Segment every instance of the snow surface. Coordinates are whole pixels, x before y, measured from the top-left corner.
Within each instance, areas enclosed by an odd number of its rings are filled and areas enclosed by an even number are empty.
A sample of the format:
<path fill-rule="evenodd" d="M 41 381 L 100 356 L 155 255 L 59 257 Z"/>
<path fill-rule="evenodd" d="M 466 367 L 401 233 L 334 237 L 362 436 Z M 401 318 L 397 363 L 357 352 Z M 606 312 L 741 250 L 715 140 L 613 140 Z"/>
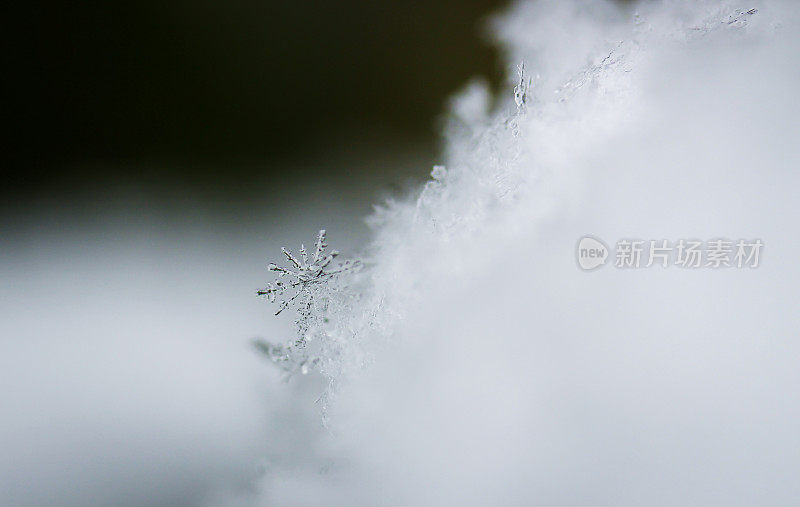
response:
<path fill-rule="evenodd" d="M 276 505 L 789 505 L 800 503 L 800 357 L 798 289 L 798 128 L 800 82 L 798 4 L 778 1 L 729 2 L 665 1 L 626 6 L 606 2 L 553 1 L 519 2 L 491 23 L 505 51 L 510 78 L 504 98 L 496 107 L 482 82 L 471 82 L 452 102 L 443 160 L 423 189 L 375 209 L 373 242 L 364 255 L 365 269 L 352 281 L 360 303 L 330 313 L 336 325 L 316 337 L 328 342 L 320 371 L 331 384 L 321 404 L 306 396 L 274 409 L 273 417 L 282 420 L 301 409 L 304 424 L 273 436 L 258 501 Z M 587 274 L 576 267 L 573 248 L 585 233 L 614 241 L 621 238 L 760 238 L 766 243 L 761 266 L 756 270 L 603 269 Z M 325 427 L 307 421 L 325 416 Z M 253 501 L 244 496 L 226 501 Z"/>

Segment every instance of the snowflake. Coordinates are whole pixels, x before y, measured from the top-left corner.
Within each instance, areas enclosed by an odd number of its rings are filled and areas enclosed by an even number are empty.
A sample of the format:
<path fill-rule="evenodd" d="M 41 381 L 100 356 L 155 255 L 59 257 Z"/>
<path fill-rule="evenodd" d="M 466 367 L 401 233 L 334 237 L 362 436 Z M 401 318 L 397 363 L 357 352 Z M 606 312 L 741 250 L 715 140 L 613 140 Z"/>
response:
<path fill-rule="evenodd" d="M 310 311 L 313 300 L 315 286 L 328 284 L 333 277 L 356 268 L 360 265 L 360 261 L 349 261 L 330 269 L 333 260 L 340 254 L 336 249 L 325 255 L 327 233 L 324 229 L 319 232 L 315 246 L 315 252 L 311 260 L 304 246 L 301 243 L 299 260 L 291 251 L 285 248 L 280 249 L 291 265 L 290 269 L 281 267 L 273 263 L 269 264 L 268 270 L 278 273 L 279 278 L 289 277 L 288 281 L 277 280 L 273 283 L 268 283 L 265 289 L 259 290 L 256 294 L 267 297 L 269 301 L 274 303 L 278 298 L 289 292 L 294 291 L 294 295 L 280 301 L 276 316 L 296 302 L 299 307 L 299 314 L 306 315 Z"/>
<path fill-rule="evenodd" d="M 355 272 L 361 267 L 361 262 L 357 260 L 334 264 L 334 259 L 340 254 L 335 249 L 326 254 L 326 230 L 320 230 L 315 244 L 313 256 L 309 254 L 304 245 L 300 247 L 299 258 L 286 248 L 281 249 L 289 264 L 289 268 L 270 263 L 268 269 L 278 274 L 278 279 L 256 292 L 260 296 L 266 296 L 271 303 L 279 302 L 275 316 L 295 305 L 299 317 L 297 321 L 297 338 L 285 344 L 273 344 L 263 340 L 257 340 L 255 345 L 274 362 L 290 373 L 298 371 L 305 375 L 310 367 L 317 366 L 320 360 L 316 353 L 321 352 L 308 345 L 316 337 L 317 346 L 327 347 L 325 342 L 331 332 L 325 330 L 331 303 L 338 303 L 339 296 L 347 296 L 338 280 L 341 276 Z"/>

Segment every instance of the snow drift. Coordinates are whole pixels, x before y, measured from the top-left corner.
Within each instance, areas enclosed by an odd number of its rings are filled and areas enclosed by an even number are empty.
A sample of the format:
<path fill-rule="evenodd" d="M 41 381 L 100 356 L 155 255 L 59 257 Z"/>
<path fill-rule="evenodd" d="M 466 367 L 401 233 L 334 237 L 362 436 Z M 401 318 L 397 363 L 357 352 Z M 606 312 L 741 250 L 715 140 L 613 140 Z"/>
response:
<path fill-rule="evenodd" d="M 799 147 L 797 143 L 800 81 L 798 7 L 788 1 L 716 2 L 664 1 L 633 5 L 555 0 L 517 3 L 491 23 L 508 59 L 509 85 L 498 105 L 480 80 L 470 84 L 452 101 L 442 162 L 423 189 L 375 209 L 373 242 L 364 256 L 364 269 L 350 279 L 359 301 L 335 305 L 311 338 L 322 342 L 320 370 L 330 384 L 324 397 L 326 427 L 309 423 L 275 436 L 261 488 L 264 502 L 279 505 L 783 505 L 800 502 L 800 431 L 800 394 L 797 237 Z M 574 244 L 586 233 L 605 238 L 760 238 L 766 243 L 761 267 L 753 270 L 605 269 L 585 274 L 575 264 Z M 300 397 L 293 403 L 310 407 L 303 417 L 321 417 L 313 397 Z M 275 407 L 277 419 L 297 408 Z"/>

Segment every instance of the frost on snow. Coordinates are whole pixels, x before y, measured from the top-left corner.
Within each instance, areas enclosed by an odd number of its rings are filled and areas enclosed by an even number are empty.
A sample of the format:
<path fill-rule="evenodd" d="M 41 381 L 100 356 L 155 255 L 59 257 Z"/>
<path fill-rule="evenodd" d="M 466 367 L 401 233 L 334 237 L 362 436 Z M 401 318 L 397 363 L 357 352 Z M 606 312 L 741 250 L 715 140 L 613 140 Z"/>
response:
<path fill-rule="evenodd" d="M 651 226 L 680 235 L 703 226 L 712 234 L 743 226 L 771 232 L 791 246 L 798 243 L 788 222 L 769 223 L 790 205 L 796 183 L 796 73 L 783 68 L 797 52 L 796 20 L 779 16 L 780 4 L 767 0 L 739 1 L 669 0 L 628 4 L 558 0 L 517 1 L 495 25 L 510 72 L 505 90 L 496 101 L 482 81 L 472 81 L 451 103 L 441 161 L 415 193 L 383 203 L 372 216 L 373 239 L 363 254 L 365 269 L 342 272 L 325 256 L 286 254 L 285 268 L 272 268 L 279 280 L 263 290 L 283 316 L 296 311 L 299 334 L 284 345 L 261 344 L 264 351 L 289 373 L 316 369 L 330 382 L 322 417 L 330 431 L 322 436 L 297 424 L 296 408 L 318 423 L 312 396 L 288 399 L 292 415 L 276 414 L 276 427 L 292 430 L 302 445 L 283 445 L 274 451 L 264 482 L 268 505 L 316 505 L 321 498 L 333 505 L 483 505 L 487 504 L 678 505 L 786 504 L 800 496 L 785 471 L 797 469 L 796 364 L 796 322 L 791 317 L 791 286 L 778 283 L 797 267 L 745 277 L 665 278 L 659 271 L 612 275 L 613 266 L 593 277 L 579 271 L 570 255 L 574 240 L 600 226 L 613 238 Z M 744 195 L 769 209 L 742 205 Z M 768 155 L 771 143 L 784 147 L 778 155 Z"/>
<path fill-rule="evenodd" d="M 631 3 L 572 0 L 517 1 L 496 23 L 495 33 L 505 52 L 509 80 L 497 100 L 480 80 L 472 81 L 451 101 L 441 159 L 414 193 L 383 203 L 372 216 L 373 239 L 363 252 L 364 270 L 336 273 L 335 258 L 287 254 L 276 281 L 262 292 L 284 316 L 297 312 L 298 335 L 286 344 L 261 346 L 287 372 L 318 370 L 331 386 L 323 394 L 321 430 L 315 404 L 317 385 L 310 378 L 275 410 L 272 448 L 263 482 L 265 505 L 731 505 L 799 505 L 800 488 L 786 477 L 799 466 L 796 292 L 798 269 L 791 252 L 798 242 L 790 217 L 796 216 L 798 80 L 796 69 L 798 6 L 769 0 L 671 0 Z M 590 231 L 610 240 L 630 235 L 739 234 L 743 229 L 784 244 L 782 268 L 739 276 L 639 271 L 634 277 L 608 266 L 594 277 L 574 266 L 574 241 Z"/>
<path fill-rule="evenodd" d="M 572 197 L 574 187 L 568 167 L 583 149 L 637 117 L 643 78 L 655 47 L 678 48 L 727 35 L 743 35 L 762 12 L 749 6 L 735 7 L 732 2 L 669 3 L 669 8 L 649 3 L 626 15 L 608 5 L 552 2 L 517 2 L 498 22 L 497 38 L 507 49 L 507 59 L 516 66 L 509 74 L 508 90 L 499 101 L 492 100 L 487 85 L 474 80 L 452 100 L 441 165 L 434 165 L 430 179 L 408 198 L 392 200 L 377 208 L 370 220 L 375 237 L 367 250 L 369 269 L 360 270 L 361 262 L 336 263 L 337 251 L 328 251 L 322 230 L 311 253 L 301 246 L 298 256 L 284 248 L 285 266 L 269 265 L 278 278 L 257 293 L 277 305 L 276 314 L 296 311 L 296 337 L 282 343 L 258 342 L 258 347 L 289 374 L 317 369 L 333 383 L 370 362 L 369 342 L 391 336 L 422 287 L 443 273 L 451 273 L 467 262 L 458 257 L 444 259 L 440 252 L 471 249 L 471 239 L 516 229 L 512 224 L 533 224 Z M 583 35 L 576 39 L 556 26 L 570 26 Z M 542 18 L 539 9 L 549 9 L 550 17 Z"/>
<path fill-rule="evenodd" d="M 427 276 L 412 252 L 434 247 L 420 243 L 464 239 L 490 225 L 502 208 L 514 206 L 523 191 L 529 201 L 540 200 L 529 212 L 543 213 L 562 189 L 554 187 L 552 177 L 562 153 L 574 149 L 570 139 L 588 129 L 612 129 L 616 120 L 631 110 L 636 97 L 630 80 L 650 43 L 668 41 L 679 43 L 726 28 L 742 29 L 758 9 L 734 9 L 724 4 L 693 10 L 682 4 L 675 9 L 688 9 L 679 23 L 664 19 L 657 7 L 645 6 L 630 19 L 620 37 L 601 36 L 586 56 L 566 52 L 567 58 L 549 61 L 549 54 L 564 50 L 557 45 L 570 43 L 561 33 L 543 39 L 536 27 L 551 31 L 552 24 L 575 22 L 557 19 L 542 27 L 535 3 L 519 2 L 507 13 L 500 42 L 512 48 L 508 58 L 519 62 L 510 81 L 513 88 L 495 108 L 490 107 L 489 91 L 482 82 L 473 82 L 453 100 L 444 153 L 447 165 L 434 165 L 430 178 L 409 201 L 391 201 L 377 208 L 371 222 L 376 234 L 371 249 L 370 267 L 360 292 L 352 290 L 361 261 L 335 263 L 338 251 L 326 252 L 325 231 L 320 231 L 312 254 L 301 245 L 298 256 L 282 248 L 288 266 L 269 265 L 278 278 L 257 293 L 277 305 L 276 316 L 294 307 L 297 313 L 297 337 L 279 345 L 260 340 L 256 345 L 287 372 L 305 373 L 315 366 L 333 381 L 350 355 L 363 353 L 353 342 L 364 342 L 376 329 L 391 335 L 390 322 L 400 314 L 410 291 L 399 289 L 416 285 Z M 555 17 L 572 11 L 552 2 Z M 592 105 L 578 115 L 572 102 Z M 533 55 L 534 74 L 525 60 Z"/>

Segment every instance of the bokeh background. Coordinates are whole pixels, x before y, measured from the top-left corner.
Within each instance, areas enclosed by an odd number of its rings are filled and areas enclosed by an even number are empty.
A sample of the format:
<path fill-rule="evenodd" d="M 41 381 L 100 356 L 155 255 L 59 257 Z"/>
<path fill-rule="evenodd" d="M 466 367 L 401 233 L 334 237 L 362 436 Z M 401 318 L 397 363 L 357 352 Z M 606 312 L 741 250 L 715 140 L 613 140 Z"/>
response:
<path fill-rule="evenodd" d="M 363 220 L 375 202 L 423 179 L 438 160 L 439 126 L 449 96 L 474 76 L 483 76 L 496 90 L 504 70 L 482 27 L 486 17 L 504 2 L 488 0 L 337 2 L 142 0 L 134 3 L 33 1 L 5 6 L 7 58 L 4 115 L 10 134 L 3 154 L 0 211 L 0 503 L 4 505 L 219 505 L 218 498 L 245 495 L 261 472 L 259 461 L 278 436 L 289 439 L 295 426 L 319 417 L 265 417 L 284 400 L 311 386 L 281 384 L 276 371 L 253 351 L 249 341 L 259 336 L 279 341 L 292 334 L 291 320 L 272 317 L 273 307 L 255 297 L 281 247 L 312 242 L 318 228 L 328 228 L 331 245 L 349 254 L 363 246 L 369 232 Z"/>
<path fill-rule="evenodd" d="M 6 204 L 48 193 L 62 195 L 68 191 L 125 180 L 186 189 L 211 186 L 219 191 L 248 194 L 266 180 L 281 184 L 313 176 L 345 178 L 358 176 L 343 167 L 343 158 L 369 159 L 364 150 L 406 154 L 413 152 L 426 159 L 434 157 L 437 142 L 435 119 L 443 110 L 445 98 L 472 76 L 482 75 L 496 84 L 501 73 L 494 50 L 482 35 L 483 18 L 503 4 L 496 0 L 416 2 L 341 2 L 217 1 L 197 2 L 144 0 L 130 4 L 33 2 L 14 7 L 12 66 L 7 81 L 11 88 L 5 114 L 14 131 L 4 170 Z M 382 163 L 358 171 L 384 172 Z M 403 174 L 425 174 L 421 168 Z"/>

